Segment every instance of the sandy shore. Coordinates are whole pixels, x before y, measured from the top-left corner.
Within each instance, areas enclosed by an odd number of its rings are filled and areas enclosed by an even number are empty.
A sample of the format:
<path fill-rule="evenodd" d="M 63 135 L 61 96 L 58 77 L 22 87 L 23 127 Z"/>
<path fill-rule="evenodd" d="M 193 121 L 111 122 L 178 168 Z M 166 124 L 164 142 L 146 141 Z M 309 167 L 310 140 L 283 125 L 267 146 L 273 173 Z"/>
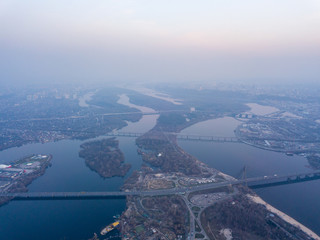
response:
<path fill-rule="evenodd" d="M 231 176 L 221 172 L 220 172 L 217 174 L 225 178 L 226 180 L 230 181 L 237 180 L 235 178 Z"/>
<path fill-rule="evenodd" d="M 273 213 L 277 215 L 287 222 L 295 226 L 300 229 L 311 237 L 317 240 L 320 240 L 320 237 L 308 228 L 302 224 L 298 222 L 297 221 L 286 214 L 275 208 L 260 198 L 260 197 L 248 194 L 247 195 L 250 199 L 256 203 L 260 204 L 265 205 L 268 210 Z"/>

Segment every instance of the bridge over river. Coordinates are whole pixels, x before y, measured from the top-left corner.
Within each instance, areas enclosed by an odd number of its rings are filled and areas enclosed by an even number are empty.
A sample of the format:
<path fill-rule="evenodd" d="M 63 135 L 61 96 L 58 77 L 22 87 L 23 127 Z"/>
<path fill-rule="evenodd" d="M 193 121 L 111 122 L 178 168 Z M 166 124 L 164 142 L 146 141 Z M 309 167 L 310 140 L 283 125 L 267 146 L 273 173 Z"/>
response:
<path fill-rule="evenodd" d="M 233 143 L 241 142 L 235 137 L 227 137 L 213 136 L 193 135 L 189 135 L 174 133 L 170 133 L 172 132 L 166 133 L 165 131 L 165 134 L 172 134 L 177 136 L 175 137 L 179 140 L 194 141 L 201 141 L 220 142 L 235 142 Z M 144 135 L 144 133 L 128 132 L 109 132 L 111 133 L 107 133 L 106 136 L 121 137 L 139 137 L 143 135 Z"/>
<path fill-rule="evenodd" d="M 224 137 L 220 136 L 200 135 L 190 135 L 177 133 L 169 132 L 162 132 L 165 134 L 170 134 L 175 135 L 178 140 L 191 141 L 203 141 L 210 142 L 231 143 L 242 143 L 246 140 L 242 140 L 236 137 Z M 266 138 L 258 138 L 256 139 L 251 139 L 254 140 L 264 141 L 285 142 L 289 142 L 308 143 L 313 143 L 320 142 L 320 140 L 304 139 L 288 139 Z M 130 132 L 118 132 L 116 131 L 105 134 L 105 136 L 120 137 L 133 137 L 135 138 L 144 135 L 144 133 Z"/>
<path fill-rule="evenodd" d="M 0 193 L 0 197 L 5 197 L 14 198 L 14 200 L 40 200 L 83 199 L 97 199 L 124 198 L 127 196 L 154 196 L 171 195 L 182 194 L 200 191 L 220 188 L 228 186 L 234 186 L 242 184 L 246 185 L 251 188 L 260 188 L 273 186 L 287 184 L 309 181 L 320 179 L 320 171 L 313 171 L 315 172 L 302 173 L 298 174 L 282 175 L 276 175 L 259 177 L 243 179 L 236 179 L 222 182 L 201 184 L 187 187 L 157 190 L 141 191 L 129 191 L 107 192 L 38 192 L 16 193 Z"/>

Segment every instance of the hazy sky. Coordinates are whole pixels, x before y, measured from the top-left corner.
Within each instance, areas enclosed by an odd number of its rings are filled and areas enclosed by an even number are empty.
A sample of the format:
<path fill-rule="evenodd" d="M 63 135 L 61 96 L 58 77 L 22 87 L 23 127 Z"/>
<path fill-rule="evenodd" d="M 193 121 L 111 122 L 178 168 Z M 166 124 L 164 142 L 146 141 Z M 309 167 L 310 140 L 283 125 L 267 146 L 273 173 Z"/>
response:
<path fill-rule="evenodd" d="M 307 82 L 320 81 L 320 0 L 172 0 L 35 0 L 0 0 L 0 83 L 8 82 L 71 81 L 120 81 L 124 80 L 137 81 L 221 81 L 232 80 L 236 81 Z"/>

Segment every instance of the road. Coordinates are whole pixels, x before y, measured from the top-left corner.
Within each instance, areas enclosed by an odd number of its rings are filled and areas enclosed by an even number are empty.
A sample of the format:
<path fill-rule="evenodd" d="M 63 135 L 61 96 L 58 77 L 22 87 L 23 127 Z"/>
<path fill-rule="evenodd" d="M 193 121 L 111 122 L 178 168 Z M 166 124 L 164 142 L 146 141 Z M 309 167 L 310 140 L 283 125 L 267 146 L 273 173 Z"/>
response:
<path fill-rule="evenodd" d="M 137 196 L 156 196 L 178 194 L 182 194 L 199 191 L 213 189 L 242 184 L 246 184 L 250 187 L 259 186 L 265 184 L 272 184 L 282 182 L 291 182 L 308 181 L 315 180 L 320 178 L 320 171 L 314 171 L 316 172 L 302 173 L 298 174 L 280 175 L 266 176 L 260 177 L 250 178 L 243 180 L 232 180 L 216 183 L 209 183 L 196 185 L 194 186 L 169 189 L 154 190 L 144 191 L 131 191 L 109 192 L 38 192 L 16 193 L 0 193 L 0 197 L 12 197 L 22 199 L 35 199 L 48 198 L 52 199 L 57 198 L 57 199 L 70 198 L 76 199 L 77 198 L 109 198 L 114 197 Z"/>

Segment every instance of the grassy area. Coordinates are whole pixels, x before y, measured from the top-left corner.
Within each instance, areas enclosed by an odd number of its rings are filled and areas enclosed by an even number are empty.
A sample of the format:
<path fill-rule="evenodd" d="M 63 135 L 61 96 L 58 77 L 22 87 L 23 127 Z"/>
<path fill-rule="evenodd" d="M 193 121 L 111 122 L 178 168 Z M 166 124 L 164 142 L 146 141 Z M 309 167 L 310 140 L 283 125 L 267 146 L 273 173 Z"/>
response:
<path fill-rule="evenodd" d="M 200 211 L 200 208 L 195 206 L 193 208 L 192 206 L 192 211 L 198 211 L 196 212 Z"/>
<path fill-rule="evenodd" d="M 144 227 L 141 225 L 140 225 L 135 228 L 135 229 L 138 234 L 144 231 Z"/>

